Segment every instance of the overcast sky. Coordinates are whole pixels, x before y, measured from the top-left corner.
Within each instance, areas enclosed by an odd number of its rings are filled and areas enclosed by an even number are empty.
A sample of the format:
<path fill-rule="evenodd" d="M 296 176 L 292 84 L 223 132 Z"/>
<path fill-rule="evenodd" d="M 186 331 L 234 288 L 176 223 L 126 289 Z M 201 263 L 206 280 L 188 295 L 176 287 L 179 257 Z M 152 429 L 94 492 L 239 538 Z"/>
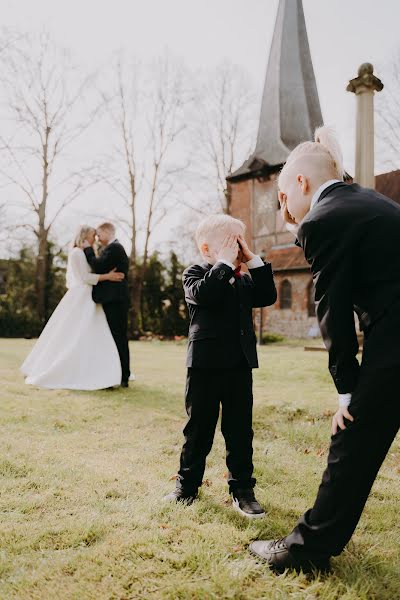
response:
<path fill-rule="evenodd" d="M 226 57 L 249 70 L 261 92 L 278 2 L 272 0 L 125 0 L 0 0 L 0 5 L 3 25 L 31 30 L 46 27 L 60 43 L 72 48 L 78 60 L 91 67 L 107 61 L 115 49 L 124 48 L 144 60 L 157 56 L 168 47 L 172 54 L 183 58 L 189 67 L 214 66 Z M 346 161 L 352 169 L 353 149 L 354 95 L 345 92 L 346 81 L 355 76 L 360 63 L 368 61 L 379 66 L 390 58 L 399 45 L 400 1 L 394 0 L 304 0 L 303 4 L 312 56 L 324 119 L 326 123 L 335 125 L 345 149 Z"/>
<path fill-rule="evenodd" d="M 105 0 L 0 0 L 0 6 L 3 26 L 31 31 L 46 27 L 59 43 L 72 49 L 75 59 L 85 68 L 92 68 L 108 63 L 113 52 L 122 48 L 144 61 L 160 55 L 168 48 L 171 54 L 183 59 L 189 68 L 213 67 L 226 58 L 246 68 L 251 74 L 261 94 L 276 13 L 279 0 Z M 378 68 L 390 60 L 399 47 L 400 1 L 395 0 L 304 0 L 303 4 L 313 63 L 325 123 L 335 126 L 343 146 L 347 171 L 353 171 L 354 149 L 354 118 L 355 96 L 345 91 L 348 80 L 356 76 L 358 67 L 362 62 L 371 61 L 376 68 L 376 75 L 381 76 Z M 377 171 L 380 162 L 377 156 Z"/>

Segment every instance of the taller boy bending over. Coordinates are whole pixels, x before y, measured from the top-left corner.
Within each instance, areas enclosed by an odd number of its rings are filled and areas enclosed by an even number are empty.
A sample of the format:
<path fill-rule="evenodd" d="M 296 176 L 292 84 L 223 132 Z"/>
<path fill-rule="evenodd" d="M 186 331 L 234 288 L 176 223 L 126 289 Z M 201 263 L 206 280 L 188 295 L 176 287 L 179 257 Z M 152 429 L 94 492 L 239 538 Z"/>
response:
<path fill-rule="evenodd" d="M 252 369 L 258 367 L 256 343 L 252 317 L 252 308 L 272 305 L 277 297 L 271 266 L 251 252 L 244 238 L 245 228 L 242 222 L 227 215 L 216 215 L 207 218 L 200 223 L 196 233 L 196 240 L 205 263 L 190 266 L 183 274 L 183 284 L 190 317 L 189 338 L 187 357 L 186 408 L 188 420 L 184 430 L 185 439 L 180 460 L 180 468 L 175 490 L 165 499 L 190 504 L 196 498 L 202 482 L 207 457 L 212 447 L 221 402 L 222 406 L 221 430 L 225 440 L 229 490 L 232 495 L 234 508 L 246 517 L 255 518 L 264 516 L 264 511 L 256 500 L 253 489 L 257 480 L 253 477 L 252 448 L 253 431 L 252 426 Z M 241 262 L 246 263 L 251 275 L 240 272 Z"/>

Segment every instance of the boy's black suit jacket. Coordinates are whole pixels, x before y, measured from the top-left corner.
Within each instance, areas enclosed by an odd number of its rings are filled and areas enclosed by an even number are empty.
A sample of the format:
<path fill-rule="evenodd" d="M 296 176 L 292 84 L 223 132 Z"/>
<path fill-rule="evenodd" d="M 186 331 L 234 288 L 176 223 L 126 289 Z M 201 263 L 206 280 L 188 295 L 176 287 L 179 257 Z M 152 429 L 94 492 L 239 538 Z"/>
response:
<path fill-rule="evenodd" d="M 116 268 L 117 271 L 125 274 L 125 279 L 120 282 L 102 281 L 93 287 L 92 295 L 94 302 L 102 304 L 118 302 L 125 302 L 129 301 L 128 283 L 127 279 L 129 266 L 129 260 L 124 248 L 117 240 L 106 246 L 100 256 L 96 257 L 93 248 L 89 247 L 84 249 L 87 260 L 93 271 L 98 274 L 105 274 Z"/>
<path fill-rule="evenodd" d="M 233 269 L 221 261 L 212 266 L 208 264 L 196 264 L 183 271 L 183 282 L 186 302 L 188 306 L 190 318 L 188 351 L 187 356 L 187 367 L 208 368 L 232 368 L 246 361 L 251 368 L 258 367 L 256 343 L 252 317 L 252 308 L 272 305 L 277 297 L 271 265 L 267 264 L 251 270 L 251 277 L 246 273 L 232 285 L 230 281 L 233 276 Z"/>
<path fill-rule="evenodd" d="M 325 344 L 329 352 L 329 369 L 339 393 L 352 393 L 356 387 L 360 367 L 357 359 L 358 345 L 353 312 L 358 314 L 361 328 L 365 335 L 363 355 L 363 365 L 373 369 L 389 367 L 400 363 L 400 207 L 395 202 L 371 189 L 363 188 L 356 184 L 349 185 L 340 182 L 333 184 L 323 191 L 319 200 L 303 221 L 298 232 L 298 240 L 312 269 L 315 286 L 316 312 Z"/>

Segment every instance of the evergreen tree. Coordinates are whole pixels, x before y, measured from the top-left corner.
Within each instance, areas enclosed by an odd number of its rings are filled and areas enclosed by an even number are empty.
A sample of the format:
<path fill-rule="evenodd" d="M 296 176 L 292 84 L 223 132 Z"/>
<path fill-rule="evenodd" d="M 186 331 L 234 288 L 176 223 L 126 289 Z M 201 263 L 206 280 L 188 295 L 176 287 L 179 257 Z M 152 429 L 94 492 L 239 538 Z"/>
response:
<path fill-rule="evenodd" d="M 0 337 L 35 337 L 39 335 L 43 326 L 37 314 L 36 269 L 36 256 L 31 248 L 23 248 L 17 258 L 3 261 L 1 265 L 5 273 L 5 283 L 6 293 L 0 296 Z M 46 320 L 48 320 L 65 292 L 65 256 L 54 245 L 49 243 L 47 259 L 49 267 L 46 282 Z"/>
<path fill-rule="evenodd" d="M 141 302 L 141 314 L 142 326 L 144 331 L 150 331 L 155 334 L 160 334 L 160 326 L 163 316 L 164 287 L 165 285 L 164 274 L 165 268 L 159 257 L 158 253 L 154 252 L 149 258 L 143 282 Z"/>
<path fill-rule="evenodd" d="M 171 250 L 166 278 L 167 282 L 165 289 L 164 296 L 165 297 L 163 316 L 161 326 L 161 333 L 166 336 L 170 337 L 178 335 L 187 335 L 188 325 L 188 313 L 185 301 L 182 280 L 182 274 L 185 267 L 180 263 L 176 254 Z"/>

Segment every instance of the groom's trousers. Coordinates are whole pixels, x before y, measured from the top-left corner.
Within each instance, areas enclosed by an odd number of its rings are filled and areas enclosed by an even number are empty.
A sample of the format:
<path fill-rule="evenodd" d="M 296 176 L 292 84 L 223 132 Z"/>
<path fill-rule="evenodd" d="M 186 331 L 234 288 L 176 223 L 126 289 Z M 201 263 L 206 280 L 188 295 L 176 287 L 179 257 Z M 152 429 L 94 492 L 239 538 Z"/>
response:
<path fill-rule="evenodd" d="M 122 382 L 126 382 L 129 380 L 130 372 L 130 359 L 127 333 L 128 331 L 128 302 L 112 302 L 103 304 L 103 308 L 113 337 L 117 347 L 120 359 L 122 372 Z"/>
<path fill-rule="evenodd" d="M 188 368 L 185 400 L 188 420 L 184 430 L 185 440 L 181 455 L 177 486 L 189 495 L 195 495 L 202 483 L 207 457 L 212 447 L 221 404 L 222 406 L 221 429 L 226 445 L 226 462 L 228 469 L 228 484 L 231 492 L 239 488 L 253 488 L 257 480 L 253 479 L 252 446 L 253 435 L 252 422 L 253 395 L 252 390 L 252 370 L 244 363 L 236 368 Z"/>
<path fill-rule="evenodd" d="M 351 537 L 360 517 L 377 474 L 400 427 L 400 410 L 399 365 L 388 368 L 373 369 L 361 367 L 359 382 L 352 396 L 349 411 L 354 418 L 354 422 L 346 421 L 346 430 L 340 430 L 332 436 L 327 465 L 314 506 L 304 514 L 293 531 L 286 539 L 289 551 L 295 556 L 301 558 L 320 558 L 340 554 Z"/>

